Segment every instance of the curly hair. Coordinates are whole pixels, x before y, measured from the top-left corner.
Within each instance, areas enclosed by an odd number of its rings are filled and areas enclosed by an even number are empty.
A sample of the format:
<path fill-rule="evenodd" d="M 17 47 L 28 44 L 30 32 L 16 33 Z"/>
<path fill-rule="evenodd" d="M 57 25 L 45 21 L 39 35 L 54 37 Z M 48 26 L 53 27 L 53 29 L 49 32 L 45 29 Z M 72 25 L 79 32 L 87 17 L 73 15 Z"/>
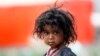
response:
<path fill-rule="evenodd" d="M 35 23 L 35 32 L 33 33 L 39 33 L 37 34 L 41 36 L 41 33 L 45 30 L 43 28 L 45 25 L 56 26 L 60 29 L 63 30 L 64 36 L 64 42 L 66 42 L 66 44 L 70 44 L 68 43 L 73 42 L 77 39 L 77 35 L 75 31 L 74 24 L 75 26 L 74 22 L 75 22 L 74 18 L 71 13 L 67 12 L 69 11 L 66 12 L 60 9 L 56 8 L 52 8 L 42 13 L 37 19 Z M 41 38 L 41 37 L 40 36 L 40 38 Z"/>

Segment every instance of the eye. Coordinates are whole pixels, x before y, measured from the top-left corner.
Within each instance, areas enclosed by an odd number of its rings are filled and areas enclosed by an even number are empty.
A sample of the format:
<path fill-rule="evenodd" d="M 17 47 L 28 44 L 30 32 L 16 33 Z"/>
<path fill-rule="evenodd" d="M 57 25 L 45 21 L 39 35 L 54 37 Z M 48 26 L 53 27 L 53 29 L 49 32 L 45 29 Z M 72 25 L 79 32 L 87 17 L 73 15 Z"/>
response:
<path fill-rule="evenodd" d="M 43 35 L 48 35 L 50 33 L 46 32 L 42 32 L 45 34 Z"/>
<path fill-rule="evenodd" d="M 55 31 L 54 34 L 59 34 L 61 32 Z"/>

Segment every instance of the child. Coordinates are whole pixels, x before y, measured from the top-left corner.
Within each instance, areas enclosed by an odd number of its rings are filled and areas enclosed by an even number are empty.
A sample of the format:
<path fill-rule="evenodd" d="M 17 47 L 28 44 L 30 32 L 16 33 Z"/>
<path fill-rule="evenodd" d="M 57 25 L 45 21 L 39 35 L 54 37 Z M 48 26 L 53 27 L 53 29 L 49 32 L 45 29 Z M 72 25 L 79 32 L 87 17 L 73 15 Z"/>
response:
<path fill-rule="evenodd" d="M 50 46 L 50 48 L 46 54 L 43 56 L 77 56 L 71 51 L 70 47 L 69 49 L 68 46 L 70 43 L 75 41 L 76 39 L 76 34 L 74 28 L 74 20 L 72 16 L 69 12 L 64 12 L 66 11 L 61 10 L 58 8 L 54 8 L 50 9 L 41 14 L 37 19 L 35 24 L 36 28 L 35 26 L 35 32 L 33 33 L 36 33 L 40 39 L 44 40 L 45 43 Z"/>

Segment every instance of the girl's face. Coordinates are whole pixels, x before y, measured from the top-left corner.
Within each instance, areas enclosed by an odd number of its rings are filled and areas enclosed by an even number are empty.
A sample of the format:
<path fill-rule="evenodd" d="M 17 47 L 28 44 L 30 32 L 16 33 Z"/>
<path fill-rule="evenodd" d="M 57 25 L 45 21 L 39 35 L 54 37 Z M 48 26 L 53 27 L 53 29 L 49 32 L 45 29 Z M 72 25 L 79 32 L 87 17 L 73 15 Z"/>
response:
<path fill-rule="evenodd" d="M 49 25 L 45 25 L 44 28 L 44 32 L 42 33 L 43 35 L 42 34 L 44 42 L 52 48 L 55 48 L 62 44 L 63 44 L 64 40 L 63 42 L 64 38 L 63 39 L 64 35 L 64 34 L 62 30 L 56 26 L 52 27 Z"/>

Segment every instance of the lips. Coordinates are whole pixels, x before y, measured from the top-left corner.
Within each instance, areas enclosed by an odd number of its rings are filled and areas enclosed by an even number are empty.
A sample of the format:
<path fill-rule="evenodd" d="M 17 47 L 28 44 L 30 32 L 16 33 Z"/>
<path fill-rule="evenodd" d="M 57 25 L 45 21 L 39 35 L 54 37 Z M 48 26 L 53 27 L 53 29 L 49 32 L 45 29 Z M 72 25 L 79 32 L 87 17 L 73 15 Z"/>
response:
<path fill-rule="evenodd" d="M 47 44 L 52 45 L 54 44 L 54 42 L 50 42 Z"/>

